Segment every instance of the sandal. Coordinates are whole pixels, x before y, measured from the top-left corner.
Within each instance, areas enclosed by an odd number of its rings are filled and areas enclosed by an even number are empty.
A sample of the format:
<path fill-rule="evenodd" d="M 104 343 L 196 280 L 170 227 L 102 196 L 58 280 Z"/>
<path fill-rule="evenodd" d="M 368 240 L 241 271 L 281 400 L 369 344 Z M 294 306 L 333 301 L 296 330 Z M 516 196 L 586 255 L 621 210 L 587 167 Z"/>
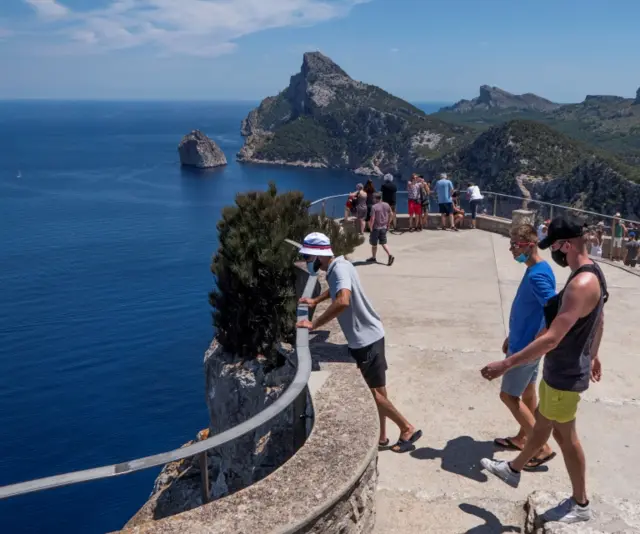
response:
<path fill-rule="evenodd" d="M 523 469 L 526 471 L 536 471 L 540 467 L 555 458 L 557 455 L 554 451 L 545 457 L 535 457 L 530 460 L 526 464 Z"/>
<path fill-rule="evenodd" d="M 399 439 L 391 448 L 392 451 L 398 453 L 406 453 L 414 448 L 413 444 L 422 437 L 422 430 L 418 430 L 407 440 Z"/>
<path fill-rule="evenodd" d="M 493 442 L 495 446 L 505 449 L 509 450 L 522 451 L 522 448 L 517 445 L 513 442 L 511 438 L 507 437 L 508 438 L 496 438 Z"/>
<path fill-rule="evenodd" d="M 379 441 L 378 444 L 378 449 L 379 451 L 383 450 L 387 450 L 389 447 L 390 441 L 388 438 L 383 442 Z"/>

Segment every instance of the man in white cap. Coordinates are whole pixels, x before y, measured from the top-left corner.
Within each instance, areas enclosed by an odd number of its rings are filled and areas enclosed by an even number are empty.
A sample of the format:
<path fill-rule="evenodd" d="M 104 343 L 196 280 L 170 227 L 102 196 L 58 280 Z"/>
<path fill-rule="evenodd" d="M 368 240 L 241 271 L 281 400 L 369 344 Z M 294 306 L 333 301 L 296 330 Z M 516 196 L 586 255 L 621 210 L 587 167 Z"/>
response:
<path fill-rule="evenodd" d="M 326 271 L 329 289 L 315 298 L 302 298 L 301 302 L 313 308 L 321 302 L 330 298 L 332 302 L 325 312 L 311 321 L 305 320 L 299 322 L 296 327 L 316 330 L 336 318 L 347 340 L 349 353 L 355 360 L 367 385 L 371 390 L 379 412 L 380 426 L 379 446 L 385 448 L 390 444 L 386 432 L 386 418 L 391 419 L 400 429 L 399 441 L 390 449 L 400 453 L 409 451 L 414 448 L 413 444 L 422 436 L 422 431 L 417 429 L 406 420 L 388 398 L 386 387 L 386 369 L 384 330 L 380 318 L 364 293 L 355 267 L 342 256 L 335 258 L 331 249 L 329 238 L 320 232 L 307 235 L 300 252 L 305 258 L 310 274 L 314 274 L 321 270 Z"/>
<path fill-rule="evenodd" d="M 394 230 L 396 229 L 396 215 L 397 193 L 397 186 L 393 182 L 393 175 L 387 173 L 384 177 L 384 182 L 381 187 L 382 201 L 387 203 L 391 208 L 392 212 L 390 224 L 390 228 Z"/>

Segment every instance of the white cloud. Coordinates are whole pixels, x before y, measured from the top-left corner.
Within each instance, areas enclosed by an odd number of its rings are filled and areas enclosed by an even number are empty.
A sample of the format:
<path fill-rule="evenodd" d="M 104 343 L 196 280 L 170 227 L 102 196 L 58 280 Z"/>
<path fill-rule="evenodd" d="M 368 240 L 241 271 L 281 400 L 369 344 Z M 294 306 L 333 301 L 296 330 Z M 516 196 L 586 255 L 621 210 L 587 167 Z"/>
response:
<path fill-rule="evenodd" d="M 243 36 L 269 29 L 297 26 L 308 26 L 347 15 L 355 5 L 368 2 L 370 0 L 114 0 L 106 8 L 87 11 L 73 11 L 53 0 L 23 0 L 38 11 L 43 19 L 56 19 L 55 35 L 77 44 L 81 43 L 81 52 L 104 51 L 150 45 L 164 53 L 203 56 L 215 56 L 231 52 L 236 46 L 235 40 Z"/>
<path fill-rule="evenodd" d="M 55 0 L 25 0 L 25 2 L 35 9 L 39 16 L 46 18 L 54 18 L 63 17 L 69 13 L 69 9 L 62 5 Z"/>

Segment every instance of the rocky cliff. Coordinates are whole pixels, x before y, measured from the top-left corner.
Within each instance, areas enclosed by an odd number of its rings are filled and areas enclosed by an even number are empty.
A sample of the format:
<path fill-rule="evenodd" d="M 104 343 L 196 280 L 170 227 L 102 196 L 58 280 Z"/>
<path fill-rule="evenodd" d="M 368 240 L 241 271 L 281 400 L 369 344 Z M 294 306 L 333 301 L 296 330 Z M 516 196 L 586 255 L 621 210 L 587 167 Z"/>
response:
<path fill-rule="evenodd" d="M 211 168 L 226 165 L 227 161 L 225 155 L 216 143 L 199 130 L 195 130 L 184 136 L 180 143 L 178 148 L 181 165 L 198 168 Z"/>
<path fill-rule="evenodd" d="M 532 93 L 528 93 L 520 95 L 513 94 L 497 87 L 493 87 L 486 85 L 481 85 L 479 92 L 479 96 L 471 100 L 462 100 L 452 106 L 443 108 L 441 111 L 446 111 L 458 113 L 467 113 L 472 111 L 501 110 L 536 111 L 547 112 L 558 108 L 560 105 L 538 96 Z"/>
<path fill-rule="evenodd" d="M 289 345 L 281 345 L 280 351 L 285 361 L 284 365 L 274 369 L 267 365 L 265 359 L 243 360 L 226 352 L 215 339 L 205 355 L 204 362 L 207 404 L 210 418 L 209 428 L 199 433 L 196 442 L 224 431 L 245 421 L 263 410 L 281 395 L 294 377 L 296 370 L 296 354 Z M 265 477 L 287 461 L 295 453 L 294 433 L 294 407 L 292 405 L 265 425 L 209 452 L 208 461 L 211 500 L 218 499 L 249 486 Z M 167 464 L 156 479 L 151 495 L 146 503 L 126 525 L 125 529 L 174 515 L 202 505 L 199 458 L 191 458 Z M 300 430 L 307 435 L 310 430 L 310 418 L 295 422 L 304 427 Z"/>
<path fill-rule="evenodd" d="M 301 72 L 291 77 L 289 86 L 277 96 L 267 98 L 243 120 L 241 133 L 245 136 L 245 143 L 238 156 L 238 161 L 349 169 L 372 174 L 391 172 L 408 171 L 464 144 L 471 139 L 471 132 L 468 128 L 449 124 L 430 117 L 414 106 L 375 86 L 356 81 L 330 59 L 318 52 L 304 54 Z"/>

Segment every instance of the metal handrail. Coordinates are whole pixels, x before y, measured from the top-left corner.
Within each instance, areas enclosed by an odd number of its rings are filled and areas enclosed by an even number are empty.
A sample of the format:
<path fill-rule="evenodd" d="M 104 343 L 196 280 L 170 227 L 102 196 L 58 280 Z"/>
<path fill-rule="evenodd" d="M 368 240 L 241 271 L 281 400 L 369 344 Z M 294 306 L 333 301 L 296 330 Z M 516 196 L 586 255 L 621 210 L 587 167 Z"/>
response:
<path fill-rule="evenodd" d="M 617 218 L 612 215 L 607 215 L 587 210 L 576 208 L 569 206 L 542 201 L 531 198 L 511 195 L 489 191 L 482 191 L 482 195 L 489 196 L 507 198 L 517 200 L 523 202 L 527 202 L 560 209 L 567 210 L 587 215 L 609 219 Z M 336 198 L 346 198 L 352 193 L 342 193 L 344 194 L 332 195 L 315 200 L 310 203 L 310 206 L 314 206 Z M 620 221 L 630 223 L 638 224 L 638 221 L 634 221 L 630 219 L 619 218 Z M 397 191 L 398 194 L 407 194 L 407 191 Z M 494 207 L 494 216 L 495 214 L 495 205 Z"/>
<path fill-rule="evenodd" d="M 268 407 L 242 423 L 212 437 L 181 448 L 121 463 L 63 474 L 0 487 L 0 500 L 11 497 L 88 481 L 114 477 L 166 464 L 170 462 L 200 455 L 203 487 L 203 502 L 207 502 L 209 495 L 206 455 L 208 451 L 236 439 L 261 426 L 285 410 L 302 392 L 309 381 L 312 365 L 309 343 L 309 330 L 305 328 L 298 328 L 296 334 L 296 347 L 298 362 L 295 375 L 291 383 L 282 395 Z M 317 276 L 310 276 L 303 291 L 303 297 L 311 298 L 317 281 Z M 299 320 L 308 319 L 308 310 L 307 304 L 298 304 L 297 315 Z"/>

